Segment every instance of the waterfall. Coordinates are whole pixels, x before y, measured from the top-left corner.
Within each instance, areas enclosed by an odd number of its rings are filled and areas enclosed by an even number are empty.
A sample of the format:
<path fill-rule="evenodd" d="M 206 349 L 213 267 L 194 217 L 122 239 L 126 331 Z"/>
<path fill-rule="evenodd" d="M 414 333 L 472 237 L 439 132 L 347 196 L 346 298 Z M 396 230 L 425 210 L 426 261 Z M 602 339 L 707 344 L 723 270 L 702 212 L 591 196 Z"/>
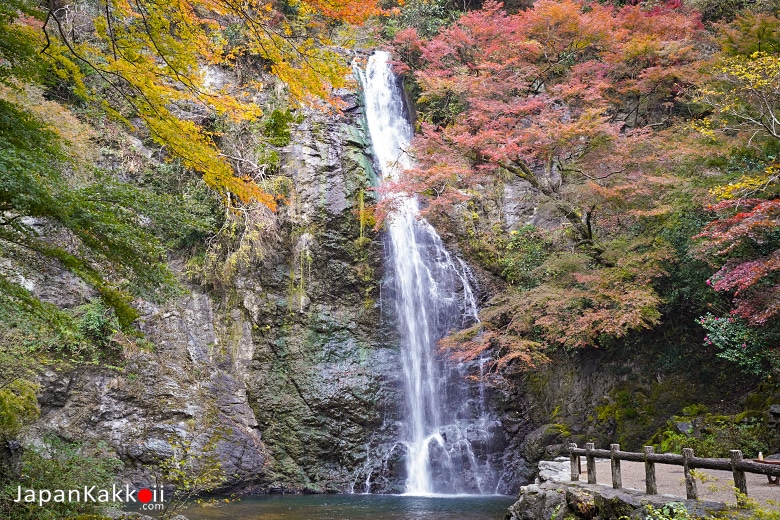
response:
<path fill-rule="evenodd" d="M 436 351 L 436 343 L 447 331 L 469 325 L 476 320 L 477 308 L 470 280 L 473 276 L 465 263 L 447 251 L 435 229 L 420 216 L 417 198 L 411 195 L 403 198 L 387 225 L 387 268 L 389 276 L 385 293 L 394 310 L 401 346 L 406 403 L 404 442 L 407 446 L 406 465 L 406 493 L 418 495 L 437 493 L 482 492 L 483 482 L 495 473 L 486 460 L 477 461 L 469 439 L 480 439 L 487 446 L 490 441 L 487 431 L 498 422 L 485 416 L 476 423 L 465 424 L 460 413 L 451 406 L 461 396 L 447 395 L 453 393 L 448 371 Z M 366 106 L 366 118 L 375 158 L 384 179 L 397 179 L 400 171 L 413 165 L 407 151 L 413 134 L 403 102 L 403 91 L 389 64 L 389 54 L 376 51 L 369 59 L 365 72 L 358 71 L 362 81 Z"/>

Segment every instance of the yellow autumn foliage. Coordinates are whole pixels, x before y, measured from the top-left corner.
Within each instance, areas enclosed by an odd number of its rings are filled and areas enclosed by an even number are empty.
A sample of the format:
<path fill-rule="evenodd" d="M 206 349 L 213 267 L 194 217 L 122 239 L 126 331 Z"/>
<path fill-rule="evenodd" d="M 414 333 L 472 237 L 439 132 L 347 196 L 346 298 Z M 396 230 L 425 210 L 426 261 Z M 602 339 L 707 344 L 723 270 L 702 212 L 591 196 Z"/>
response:
<path fill-rule="evenodd" d="M 78 96 L 103 100 L 105 110 L 129 125 L 136 117 L 141 119 L 155 141 L 171 155 L 180 158 L 185 165 L 202 173 L 207 184 L 228 198 L 233 196 L 246 203 L 254 201 L 275 209 L 275 200 L 250 178 L 236 176 L 230 163 L 220 154 L 212 134 L 197 123 L 193 115 L 212 114 L 236 123 L 257 118 L 263 113 L 246 90 L 236 93 L 214 88 L 208 82 L 204 66 L 227 65 L 243 56 L 258 56 L 287 86 L 293 103 L 312 103 L 317 99 L 333 103 L 331 91 L 345 85 L 348 68 L 343 58 L 332 49 L 331 28 L 334 23 L 360 23 L 381 11 L 375 1 L 339 0 L 294 1 L 296 16 L 284 16 L 267 0 L 173 0 L 166 2 L 150 0 L 108 0 L 97 10 L 88 2 L 82 0 L 66 7 L 46 12 L 44 52 L 58 77 L 67 81 Z M 257 88 L 257 82 L 250 82 L 250 87 Z"/>
<path fill-rule="evenodd" d="M 780 175 L 780 165 L 774 165 L 767 167 L 760 175 L 747 175 L 743 176 L 736 182 L 714 188 L 709 192 L 719 200 L 729 200 L 754 195 L 766 191 L 771 185 L 776 184 Z"/>
<path fill-rule="evenodd" d="M 780 56 L 772 55 L 762 52 L 754 52 L 749 55 L 721 56 L 716 59 L 711 70 L 713 78 L 708 85 L 699 89 L 697 99 L 714 108 L 714 121 L 706 120 L 697 128 L 705 134 L 713 138 L 715 129 L 720 127 L 751 132 L 755 135 L 763 134 L 773 138 L 780 138 Z"/>

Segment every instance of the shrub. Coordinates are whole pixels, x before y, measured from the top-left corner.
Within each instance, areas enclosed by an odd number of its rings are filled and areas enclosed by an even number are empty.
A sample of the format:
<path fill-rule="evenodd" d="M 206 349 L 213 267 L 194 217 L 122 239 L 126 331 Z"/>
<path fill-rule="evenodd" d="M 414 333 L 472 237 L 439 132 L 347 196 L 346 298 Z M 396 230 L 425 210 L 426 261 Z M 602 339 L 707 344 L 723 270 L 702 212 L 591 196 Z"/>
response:
<path fill-rule="evenodd" d="M 760 375 L 766 372 L 766 368 L 778 366 L 778 350 L 770 348 L 776 341 L 772 330 L 762 331 L 748 326 L 744 319 L 737 317 L 718 317 L 708 313 L 697 320 L 707 332 L 704 341 L 705 346 L 714 345 L 718 350 L 717 356 L 732 362 L 739 366 L 745 373 Z"/>
<path fill-rule="evenodd" d="M 766 427 L 760 418 L 752 417 L 743 418 L 726 416 L 707 415 L 706 417 L 692 420 L 693 425 L 691 433 L 681 433 L 676 431 L 672 423 L 659 434 L 660 441 L 657 445 L 658 451 L 681 453 L 682 447 L 692 448 L 697 456 L 706 457 L 729 457 L 729 450 L 740 449 L 746 458 L 752 458 L 757 456 L 758 452 L 770 452 L 771 439 Z"/>
<path fill-rule="evenodd" d="M 20 485 L 23 489 L 64 489 L 81 489 L 95 485 L 97 489 L 110 488 L 114 480 L 114 475 L 122 463 L 108 452 L 105 445 L 101 443 L 92 446 L 66 442 L 57 438 L 51 437 L 45 439 L 41 447 L 27 448 L 24 454 L 21 479 L 11 483 L 0 491 L 0 517 L 9 520 L 59 520 L 85 514 L 99 514 L 107 504 L 72 502 L 56 503 L 52 501 L 41 507 L 36 503 L 14 502 Z"/>

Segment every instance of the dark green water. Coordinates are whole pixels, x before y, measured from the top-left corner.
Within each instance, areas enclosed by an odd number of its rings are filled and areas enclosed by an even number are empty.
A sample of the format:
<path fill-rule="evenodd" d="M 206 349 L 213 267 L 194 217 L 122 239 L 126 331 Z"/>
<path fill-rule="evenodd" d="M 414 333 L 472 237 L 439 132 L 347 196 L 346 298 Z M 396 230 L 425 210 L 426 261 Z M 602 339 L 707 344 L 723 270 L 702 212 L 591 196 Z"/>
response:
<path fill-rule="evenodd" d="M 512 497 L 493 496 L 416 497 L 392 495 L 273 495 L 248 498 L 214 508 L 192 506 L 181 513 L 191 520 L 343 520 L 503 520 L 508 507 L 515 501 Z"/>

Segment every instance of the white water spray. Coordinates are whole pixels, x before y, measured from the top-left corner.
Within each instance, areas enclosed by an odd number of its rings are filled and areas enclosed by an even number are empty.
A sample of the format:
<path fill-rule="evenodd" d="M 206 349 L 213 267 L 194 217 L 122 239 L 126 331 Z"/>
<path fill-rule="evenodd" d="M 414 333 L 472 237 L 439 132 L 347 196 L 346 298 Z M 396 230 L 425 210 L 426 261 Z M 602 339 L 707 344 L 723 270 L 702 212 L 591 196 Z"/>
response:
<path fill-rule="evenodd" d="M 476 467 L 476 461 L 469 445 L 459 430 L 460 439 L 446 438 L 442 433 L 442 414 L 445 407 L 445 377 L 436 358 L 436 342 L 451 328 L 459 328 L 476 320 L 476 302 L 469 280 L 471 273 L 462 261 L 450 255 L 433 227 L 419 216 L 418 200 L 413 196 L 403 198 L 387 225 L 389 244 L 389 266 L 392 273 L 391 289 L 400 338 L 407 407 L 405 442 L 408 448 L 406 493 L 418 495 L 460 491 L 452 482 L 458 477 L 447 473 L 456 473 L 450 453 L 467 453 L 466 464 Z M 374 152 L 384 179 L 398 179 L 399 173 L 412 165 L 407 152 L 413 133 L 404 108 L 402 90 L 391 70 L 387 52 L 377 52 L 369 58 L 367 69 L 362 76 L 366 106 L 366 116 Z M 434 461 L 436 465 L 436 476 L 432 475 Z"/>

